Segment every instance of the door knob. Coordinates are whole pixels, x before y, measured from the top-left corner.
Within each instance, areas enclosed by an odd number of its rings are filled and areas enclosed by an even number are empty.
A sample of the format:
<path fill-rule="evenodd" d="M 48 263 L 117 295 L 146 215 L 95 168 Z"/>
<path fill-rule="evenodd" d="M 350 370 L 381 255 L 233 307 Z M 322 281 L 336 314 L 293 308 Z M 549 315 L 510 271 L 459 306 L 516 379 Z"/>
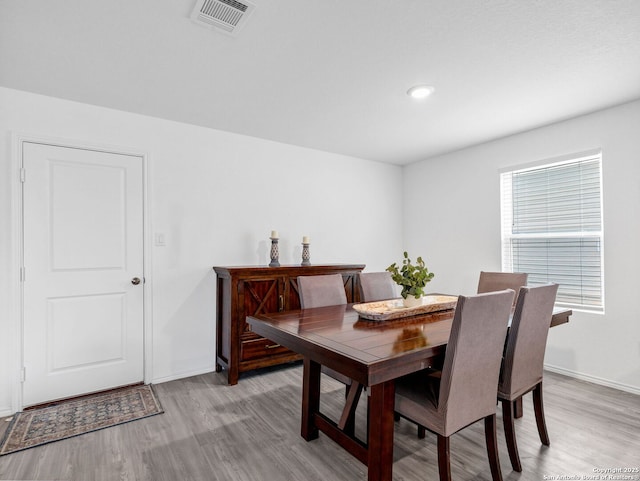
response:
<path fill-rule="evenodd" d="M 131 282 L 133 285 L 137 285 L 140 284 L 141 280 L 139 279 L 141 278 L 135 277 L 131 280 Z"/>

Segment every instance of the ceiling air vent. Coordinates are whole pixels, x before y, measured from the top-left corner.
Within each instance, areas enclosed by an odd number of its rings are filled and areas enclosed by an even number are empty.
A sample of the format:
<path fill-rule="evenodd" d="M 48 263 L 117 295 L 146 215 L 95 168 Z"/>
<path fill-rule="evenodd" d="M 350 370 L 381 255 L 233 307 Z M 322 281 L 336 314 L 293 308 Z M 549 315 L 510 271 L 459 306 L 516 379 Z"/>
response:
<path fill-rule="evenodd" d="M 193 11 L 190 18 L 195 22 L 201 25 L 220 29 L 228 33 L 237 33 L 252 12 L 255 6 L 247 2 L 234 0 L 197 0 Z"/>

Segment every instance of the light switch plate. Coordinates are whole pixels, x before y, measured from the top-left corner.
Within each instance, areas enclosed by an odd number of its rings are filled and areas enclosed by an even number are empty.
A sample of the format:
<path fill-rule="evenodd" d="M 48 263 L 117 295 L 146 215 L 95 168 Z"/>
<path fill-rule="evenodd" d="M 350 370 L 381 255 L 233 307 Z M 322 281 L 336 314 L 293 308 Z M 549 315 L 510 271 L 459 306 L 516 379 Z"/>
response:
<path fill-rule="evenodd" d="M 164 233 L 159 232 L 154 234 L 154 245 L 157 246 L 166 246 L 166 238 Z"/>

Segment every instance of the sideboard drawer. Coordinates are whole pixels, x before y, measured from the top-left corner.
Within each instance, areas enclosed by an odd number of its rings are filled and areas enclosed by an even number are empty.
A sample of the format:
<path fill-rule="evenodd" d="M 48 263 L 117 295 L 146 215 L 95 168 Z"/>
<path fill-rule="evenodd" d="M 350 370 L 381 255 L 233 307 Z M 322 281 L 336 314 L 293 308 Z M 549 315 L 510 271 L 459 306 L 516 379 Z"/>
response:
<path fill-rule="evenodd" d="M 272 341 L 265 338 L 260 338 L 256 339 L 243 341 L 241 345 L 241 360 L 245 361 L 267 357 L 273 356 L 279 354 L 290 352 L 288 349 Z"/>

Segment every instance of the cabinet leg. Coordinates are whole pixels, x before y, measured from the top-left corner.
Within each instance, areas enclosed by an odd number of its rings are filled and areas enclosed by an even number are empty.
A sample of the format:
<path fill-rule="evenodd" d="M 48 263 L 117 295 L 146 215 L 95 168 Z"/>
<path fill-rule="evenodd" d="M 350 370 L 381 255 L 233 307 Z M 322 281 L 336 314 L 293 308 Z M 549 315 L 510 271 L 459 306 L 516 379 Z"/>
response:
<path fill-rule="evenodd" d="M 236 371 L 234 374 L 230 369 L 228 372 L 228 384 L 230 385 L 234 385 L 238 384 L 239 375 Z"/>

